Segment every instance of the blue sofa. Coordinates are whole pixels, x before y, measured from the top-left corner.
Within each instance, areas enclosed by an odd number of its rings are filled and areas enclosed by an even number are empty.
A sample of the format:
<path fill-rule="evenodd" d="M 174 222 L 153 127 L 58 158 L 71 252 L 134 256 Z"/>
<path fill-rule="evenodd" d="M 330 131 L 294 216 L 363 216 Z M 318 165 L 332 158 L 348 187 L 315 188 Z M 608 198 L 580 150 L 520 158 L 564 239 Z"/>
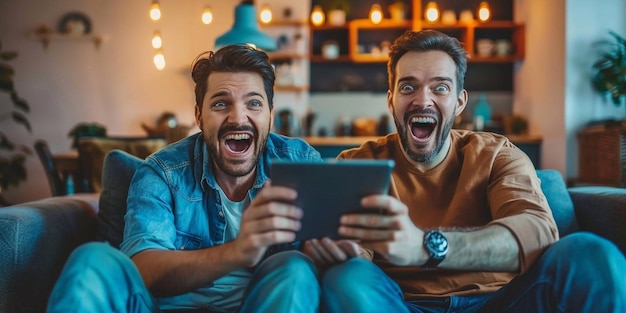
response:
<path fill-rule="evenodd" d="M 129 181 L 139 160 L 126 161 L 123 153 L 118 151 L 108 154 L 104 164 L 103 189 L 101 194 L 84 194 L 56 197 L 0 208 L 0 312 L 44 312 L 47 300 L 63 266 L 72 250 L 86 242 L 98 240 L 107 240 L 113 245 L 117 245 L 121 239 L 121 229 L 120 225 L 125 207 L 125 199 Z M 621 226 L 626 220 L 626 189 L 609 187 L 577 187 L 567 188 L 559 172 L 552 170 L 538 170 L 538 175 L 542 182 L 542 188 L 549 202 L 562 237 L 577 231 L 590 231 L 613 241 L 626 254 L 626 229 Z M 115 175 L 106 175 L 110 171 L 115 171 Z M 119 212 L 110 212 L 111 208 Z"/>

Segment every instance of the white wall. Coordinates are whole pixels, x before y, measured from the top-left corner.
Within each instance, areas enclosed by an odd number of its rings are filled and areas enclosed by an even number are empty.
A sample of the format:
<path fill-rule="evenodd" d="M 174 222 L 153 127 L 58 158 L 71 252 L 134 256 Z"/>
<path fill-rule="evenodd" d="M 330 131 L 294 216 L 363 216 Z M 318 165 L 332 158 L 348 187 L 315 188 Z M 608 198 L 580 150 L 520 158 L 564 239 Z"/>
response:
<path fill-rule="evenodd" d="M 70 152 L 71 141 L 67 134 L 73 126 L 80 122 L 97 122 L 106 126 L 109 135 L 128 136 L 142 136 L 146 134 L 140 127 L 141 122 L 152 124 L 163 111 L 173 111 L 181 123 L 192 124 L 194 103 L 193 83 L 190 77 L 190 64 L 199 53 L 213 49 L 215 38 L 229 29 L 233 24 L 234 7 L 241 1 L 235 0 L 214 1 L 198 0 L 160 0 L 163 17 L 157 24 L 147 17 L 151 0 L 53 0 L 0 0 L 0 39 L 4 49 L 18 51 L 19 57 L 10 63 L 16 70 L 15 81 L 17 90 L 30 105 L 32 110 L 28 117 L 33 126 L 33 134 L 5 122 L 0 123 L 0 129 L 17 142 L 31 147 L 36 139 L 47 140 L 53 153 Z M 88 41 L 52 41 L 45 51 L 41 43 L 28 38 L 28 33 L 43 24 L 55 29 L 62 15 L 72 11 L 81 11 L 91 18 L 93 32 L 108 37 L 98 50 Z M 51 194 L 40 161 L 34 155 L 28 159 L 28 181 L 17 188 L 6 190 L 3 194 L 10 202 L 19 202 L 41 198 Z M 167 66 L 163 71 L 155 70 L 152 60 L 151 36 L 156 29 L 161 30 Z M 309 0 L 265 0 L 276 10 L 291 6 L 295 16 L 307 18 L 309 10 Z M 201 11 L 209 3 L 214 13 L 213 23 L 207 26 L 200 22 Z M 0 114 L 12 108 L 7 94 L 1 93 L 0 98 Z M 282 100 L 276 95 L 276 106 L 298 103 L 302 98 L 290 96 Z"/>
<path fill-rule="evenodd" d="M 530 132 L 543 135 L 542 154 L 542 167 L 556 169 L 565 174 L 565 129 L 564 125 L 565 87 L 565 73 L 564 69 L 565 49 L 565 13 L 564 8 L 566 0 L 516 0 L 515 20 L 523 21 L 526 25 L 526 44 L 525 59 L 518 64 L 515 82 L 514 112 L 518 113 L 529 118 L 530 124 Z"/>
<path fill-rule="evenodd" d="M 553 168 L 559 170 L 566 178 L 575 178 L 577 174 L 578 160 L 577 133 L 587 123 L 609 117 L 623 118 L 626 107 L 617 108 L 604 102 L 601 96 L 592 89 L 590 79 L 592 73 L 591 66 L 597 56 L 592 47 L 593 42 L 607 38 L 609 28 L 626 36 L 626 22 L 623 17 L 626 7 L 626 0 L 609 0 L 600 2 L 592 0 L 516 0 L 516 19 L 526 22 L 527 27 L 526 44 L 526 59 L 520 64 L 516 78 L 515 111 L 529 116 L 532 130 L 543 135 L 542 164 L 544 168 Z"/>
<path fill-rule="evenodd" d="M 623 119 L 626 115 L 626 103 L 618 107 L 596 92 L 591 85 L 591 78 L 593 74 L 592 65 L 599 57 L 599 49 L 593 44 L 601 40 L 614 40 L 609 34 L 609 30 L 614 31 L 626 38 L 626 20 L 623 16 L 626 12 L 626 0 L 604 0 L 600 6 L 598 1 L 588 0 L 568 0 L 566 8 L 567 15 L 566 22 L 566 43 L 567 50 L 566 61 L 566 89 L 565 100 L 566 104 L 565 117 L 566 121 L 567 163 L 567 171 L 568 177 L 576 177 L 578 173 L 578 144 L 576 135 L 588 122 L 606 119 Z"/>

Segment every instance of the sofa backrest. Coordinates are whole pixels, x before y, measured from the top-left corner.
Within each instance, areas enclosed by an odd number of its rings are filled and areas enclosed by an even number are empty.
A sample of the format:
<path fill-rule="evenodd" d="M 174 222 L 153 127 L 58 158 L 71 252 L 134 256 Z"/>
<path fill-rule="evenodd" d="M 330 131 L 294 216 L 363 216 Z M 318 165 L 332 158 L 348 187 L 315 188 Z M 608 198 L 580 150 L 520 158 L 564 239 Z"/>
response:
<path fill-rule="evenodd" d="M 124 217 L 127 206 L 126 201 L 131 180 L 137 168 L 143 163 L 143 159 L 126 152 L 118 149 L 114 149 L 107 153 L 103 161 L 102 180 L 102 189 L 99 204 L 98 218 L 99 222 L 98 231 L 98 240 L 110 242 L 109 243 L 118 249 L 123 237 L 124 221 Z"/>
<path fill-rule="evenodd" d="M 548 169 L 544 170 L 537 170 L 537 175 L 541 182 L 541 187 L 543 192 L 546 197 L 559 231 L 560 237 L 563 237 L 571 233 L 579 230 L 579 228 L 574 209 L 574 206 L 566 185 L 560 172 L 552 169 Z"/>
<path fill-rule="evenodd" d="M 119 247 L 123 238 L 124 220 L 124 215 L 126 211 L 126 200 L 131 179 L 137 169 L 143 160 L 119 149 L 114 149 L 105 156 L 103 168 L 102 189 L 98 211 L 100 240 L 106 241 L 115 247 Z M 550 206 L 561 237 L 579 230 L 578 224 L 574 211 L 574 207 L 568 191 L 560 172 L 550 169 L 545 170 L 537 170 L 537 175 L 541 182 L 541 188 Z"/>

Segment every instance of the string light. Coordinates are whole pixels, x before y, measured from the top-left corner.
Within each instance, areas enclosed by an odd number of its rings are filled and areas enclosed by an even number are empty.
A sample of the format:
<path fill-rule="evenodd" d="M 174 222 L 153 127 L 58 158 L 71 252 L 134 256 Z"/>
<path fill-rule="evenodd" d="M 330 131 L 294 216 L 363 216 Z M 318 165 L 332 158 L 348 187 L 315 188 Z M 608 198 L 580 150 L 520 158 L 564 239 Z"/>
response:
<path fill-rule="evenodd" d="M 320 5 L 315 5 L 311 13 L 310 20 L 311 18 L 311 23 L 316 26 L 319 26 L 325 23 L 325 15 Z"/>
<path fill-rule="evenodd" d="M 272 12 L 268 5 L 264 5 L 260 11 L 259 14 L 259 18 L 261 22 L 267 24 L 271 22 L 272 18 Z"/>
<path fill-rule="evenodd" d="M 154 21 L 156 21 L 160 20 L 161 16 L 161 12 L 159 2 L 156 0 L 154 0 L 151 5 L 150 8 L 149 14 L 150 18 Z"/>
<path fill-rule="evenodd" d="M 377 24 L 381 23 L 381 22 L 383 18 L 383 14 L 381 6 L 379 4 L 375 3 L 376 4 L 373 4 L 370 10 L 369 16 L 372 23 Z"/>
<path fill-rule="evenodd" d="M 481 22 L 485 22 L 489 20 L 491 18 L 491 14 L 489 4 L 486 2 L 484 1 L 480 3 L 478 11 L 478 18 Z"/>
<path fill-rule="evenodd" d="M 162 50 L 157 50 L 157 51 L 154 57 L 153 56 L 153 61 L 155 65 L 158 70 L 162 70 L 164 69 L 166 65 L 165 58 L 163 54 Z"/>
<path fill-rule="evenodd" d="M 159 30 L 155 31 L 152 40 L 152 47 L 155 49 L 160 49 L 162 46 L 162 40 Z"/>
<path fill-rule="evenodd" d="M 203 11 L 201 19 L 202 19 L 203 24 L 207 25 L 211 23 L 213 19 L 213 15 L 212 11 L 210 7 L 205 7 Z"/>
<path fill-rule="evenodd" d="M 439 10 L 437 4 L 434 2 L 429 2 L 426 7 L 425 12 L 425 19 L 429 22 L 436 22 L 439 18 Z"/>

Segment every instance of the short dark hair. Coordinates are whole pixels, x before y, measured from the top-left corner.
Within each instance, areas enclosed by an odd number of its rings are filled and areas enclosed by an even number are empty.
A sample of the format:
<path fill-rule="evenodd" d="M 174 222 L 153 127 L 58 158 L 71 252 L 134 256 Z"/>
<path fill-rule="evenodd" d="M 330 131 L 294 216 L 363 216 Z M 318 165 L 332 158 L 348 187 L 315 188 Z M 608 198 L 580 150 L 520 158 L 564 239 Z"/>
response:
<path fill-rule="evenodd" d="M 467 69 L 467 60 L 468 54 L 457 39 L 435 30 L 423 30 L 419 31 L 407 31 L 395 40 L 390 48 L 389 59 L 387 65 L 389 84 L 389 89 L 393 92 L 395 80 L 395 69 L 400 58 L 406 53 L 410 51 L 424 52 L 436 50 L 442 51 L 448 54 L 453 60 L 457 68 L 457 93 L 463 90 L 465 74 Z"/>
<path fill-rule="evenodd" d="M 264 87 L 268 100 L 270 111 L 273 107 L 273 99 L 274 93 L 273 89 L 275 80 L 275 73 L 272 65 L 269 61 L 268 55 L 264 52 L 246 44 L 236 44 L 225 46 L 215 52 L 210 51 L 202 53 L 196 57 L 192 65 L 192 77 L 195 84 L 195 92 L 196 106 L 201 107 L 208 87 L 208 78 L 211 73 L 220 72 L 248 72 L 257 73 L 263 78 Z"/>

